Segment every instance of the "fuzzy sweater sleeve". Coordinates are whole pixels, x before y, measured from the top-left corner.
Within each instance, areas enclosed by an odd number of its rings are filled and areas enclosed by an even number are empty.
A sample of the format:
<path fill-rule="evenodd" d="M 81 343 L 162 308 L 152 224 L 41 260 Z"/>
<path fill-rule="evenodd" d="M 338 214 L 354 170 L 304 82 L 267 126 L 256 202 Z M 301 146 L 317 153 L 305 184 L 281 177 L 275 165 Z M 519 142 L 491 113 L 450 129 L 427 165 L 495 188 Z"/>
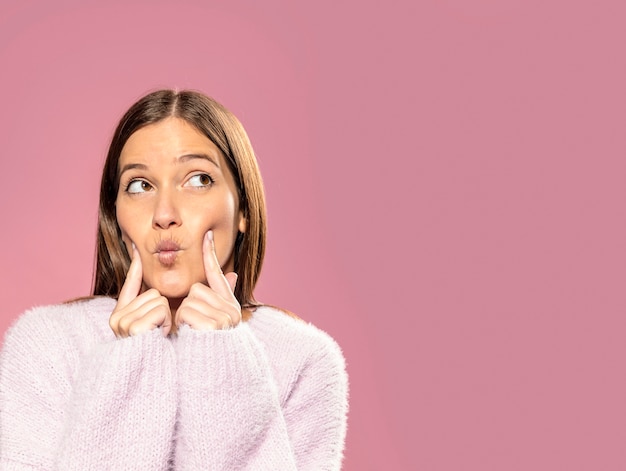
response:
<path fill-rule="evenodd" d="M 218 469 L 223 470 L 338 470 L 341 466 L 347 407 L 347 380 L 342 354 L 331 339 L 292 335 L 271 323 L 265 329 L 279 333 L 272 338 L 281 344 L 286 342 L 282 359 L 279 354 L 270 356 L 247 323 L 230 330 L 207 332 L 197 332 L 185 327 L 180 330 L 176 348 L 178 365 L 180 404 L 176 458 L 178 470 Z M 281 387 L 277 383 L 274 372 L 281 376 Z"/>
<path fill-rule="evenodd" d="M 35 310 L 24 315 L 7 334 L 0 359 L 0 462 L 2 470 L 84 470 L 89 469 L 160 470 L 167 469 L 176 414 L 175 359 L 172 345 L 156 330 L 136 337 L 117 339 L 113 336 L 100 339 L 82 318 L 72 318 L 85 314 L 77 311 L 67 316 L 67 310 L 81 311 L 74 306 L 58 306 L 54 308 Z"/>

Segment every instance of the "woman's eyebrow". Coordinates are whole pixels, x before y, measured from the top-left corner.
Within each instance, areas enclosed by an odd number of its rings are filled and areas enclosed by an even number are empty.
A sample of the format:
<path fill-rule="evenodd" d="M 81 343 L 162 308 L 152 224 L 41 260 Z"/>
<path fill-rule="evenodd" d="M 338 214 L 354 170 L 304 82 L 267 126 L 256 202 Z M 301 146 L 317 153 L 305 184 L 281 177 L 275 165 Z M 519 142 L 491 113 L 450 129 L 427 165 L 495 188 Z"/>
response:
<path fill-rule="evenodd" d="M 207 160 L 210 162 L 219 169 L 221 167 L 220 166 L 217 160 L 212 156 L 208 154 L 186 154 L 179 157 L 178 160 L 179 163 L 184 163 L 194 159 L 202 159 Z"/>
<path fill-rule="evenodd" d="M 211 156 L 207 154 L 186 154 L 181 156 L 177 159 L 177 163 L 182 164 L 194 159 L 201 159 L 206 160 L 210 162 L 220 170 L 220 166 L 218 160 Z M 133 169 L 147 170 L 148 166 L 144 164 L 138 163 L 130 163 L 123 166 L 119 171 L 119 175 L 121 175 L 126 171 Z"/>
<path fill-rule="evenodd" d="M 147 166 L 143 164 L 139 163 L 131 163 L 124 165 L 121 169 L 118 175 L 122 175 L 125 171 L 132 169 L 136 169 L 135 168 L 143 170 L 147 170 Z"/>

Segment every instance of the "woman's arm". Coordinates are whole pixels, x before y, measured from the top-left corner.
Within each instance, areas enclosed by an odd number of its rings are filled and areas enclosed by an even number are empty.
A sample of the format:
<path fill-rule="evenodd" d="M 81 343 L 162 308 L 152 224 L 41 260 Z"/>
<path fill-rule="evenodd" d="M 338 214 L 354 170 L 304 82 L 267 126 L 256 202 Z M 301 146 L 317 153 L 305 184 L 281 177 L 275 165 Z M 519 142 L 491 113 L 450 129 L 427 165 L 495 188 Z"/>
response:
<path fill-rule="evenodd" d="M 316 346 L 310 346 L 298 375 L 294 379 L 283 406 L 283 413 L 299 470 L 339 470 L 342 462 L 347 423 L 348 401 L 348 379 L 343 355 L 338 345 L 329 336 L 319 333 L 320 337 L 316 337 Z M 295 348 L 303 348 L 302 344 L 298 342 Z"/>
<path fill-rule="evenodd" d="M 83 337 L 94 333 L 77 322 L 71 328 L 63 324 L 72 322 L 72 316 L 67 315 L 68 306 L 59 306 L 48 312 L 42 309 L 26 313 L 7 334 L 0 361 L 0 463 L 3 470 L 51 470 L 122 469 L 165 470 L 171 449 L 176 410 L 175 357 L 171 343 L 163 337 L 158 329 L 138 336 L 121 339 L 112 338 L 89 345 Z M 85 314 L 77 309 L 71 315 L 79 316 Z"/>
<path fill-rule="evenodd" d="M 285 350 L 300 351 L 297 361 L 299 368 L 292 368 L 295 358 L 278 358 L 278 364 L 288 365 L 293 372 L 287 395 L 279 394 L 265 350 L 247 324 L 242 324 L 230 330 L 197 332 L 184 325 L 180 330 L 176 348 L 178 360 L 180 399 L 176 469 L 186 470 L 197 469 L 296 470 L 339 470 L 341 465 L 346 425 L 347 399 L 347 379 L 342 355 L 335 343 L 329 337 L 316 337 L 314 344 L 291 345 Z M 292 342 L 307 340 L 291 338 Z"/>

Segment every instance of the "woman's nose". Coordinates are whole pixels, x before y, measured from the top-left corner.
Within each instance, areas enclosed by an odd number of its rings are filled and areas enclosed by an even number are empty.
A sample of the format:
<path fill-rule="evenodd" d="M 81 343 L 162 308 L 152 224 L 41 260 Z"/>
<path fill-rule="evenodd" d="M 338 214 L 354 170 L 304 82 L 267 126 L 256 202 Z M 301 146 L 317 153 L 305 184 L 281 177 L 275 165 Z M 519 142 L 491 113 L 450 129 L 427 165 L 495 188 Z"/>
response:
<path fill-rule="evenodd" d="M 165 190 L 157 192 L 153 219 L 153 227 L 157 229 L 167 229 L 172 226 L 176 226 L 181 224 L 180 214 L 178 210 L 178 206 L 175 200 L 175 195 L 170 191 Z"/>

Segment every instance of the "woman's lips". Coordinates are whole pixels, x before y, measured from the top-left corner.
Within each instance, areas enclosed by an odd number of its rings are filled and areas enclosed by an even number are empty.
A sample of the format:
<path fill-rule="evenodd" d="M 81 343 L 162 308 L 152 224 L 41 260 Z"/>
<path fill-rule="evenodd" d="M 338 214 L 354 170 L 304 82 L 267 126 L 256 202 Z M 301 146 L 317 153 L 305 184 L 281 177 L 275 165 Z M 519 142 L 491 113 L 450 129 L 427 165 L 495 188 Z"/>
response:
<path fill-rule="evenodd" d="M 159 261 L 162 265 L 167 266 L 172 266 L 175 262 L 180 248 L 178 244 L 170 240 L 165 240 L 158 243 L 156 249 L 156 253 Z"/>

